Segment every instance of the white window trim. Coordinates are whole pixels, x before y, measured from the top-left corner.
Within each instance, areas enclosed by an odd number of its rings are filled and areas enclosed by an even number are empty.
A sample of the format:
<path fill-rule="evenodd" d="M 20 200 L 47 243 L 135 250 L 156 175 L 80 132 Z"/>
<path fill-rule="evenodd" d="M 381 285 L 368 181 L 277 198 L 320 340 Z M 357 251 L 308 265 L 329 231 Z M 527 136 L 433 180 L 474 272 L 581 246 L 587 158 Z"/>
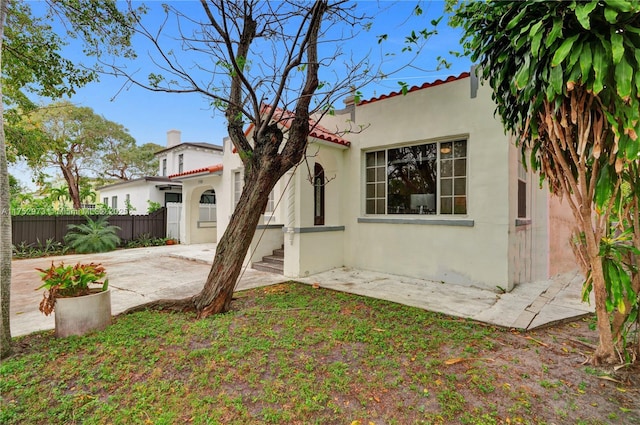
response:
<path fill-rule="evenodd" d="M 232 170 L 232 180 L 233 190 L 231 191 L 232 195 L 231 204 L 233 207 L 232 211 L 234 211 L 236 206 L 239 201 L 244 185 L 244 177 L 242 168 L 237 168 L 239 169 Z M 236 190 L 236 176 L 240 177 L 239 178 L 240 184 L 240 190 L 238 193 Z"/>
<path fill-rule="evenodd" d="M 468 225 L 473 226 L 473 221 L 466 220 L 469 216 L 470 196 L 469 190 L 470 180 L 469 174 L 470 166 L 470 156 L 469 154 L 470 138 L 468 134 L 463 134 L 450 137 L 404 143 L 373 147 L 363 150 L 361 159 L 363 166 L 361 167 L 362 183 L 361 210 L 362 222 L 406 222 L 406 219 L 419 218 L 421 223 L 435 220 L 445 223 L 454 222 L 460 220 L 464 221 Z M 438 156 L 436 161 L 437 171 L 438 190 L 436 201 L 436 214 L 427 215 L 415 214 L 387 214 L 388 190 L 388 178 L 385 178 L 385 213 L 381 214 L 371 214 L 366 212 L 366 203 L 367 199 L 366 192 L 367 181 L 366 176 L 366 157 L 367 153 L 385 151 L 385 162 L 388 162 L 388 150 L 411 146 L 415 146 L 433 143 L 440 144 L 449 142 L 466 141 L 466 171 L 465 178 L 466 214 L 441 214 L 440 211 L 440 183 L 441 179 L 440 170 L 441 166 L 440 149 L 438 148 Z M 386 170 L 387 164 L 384 165 Z"/>

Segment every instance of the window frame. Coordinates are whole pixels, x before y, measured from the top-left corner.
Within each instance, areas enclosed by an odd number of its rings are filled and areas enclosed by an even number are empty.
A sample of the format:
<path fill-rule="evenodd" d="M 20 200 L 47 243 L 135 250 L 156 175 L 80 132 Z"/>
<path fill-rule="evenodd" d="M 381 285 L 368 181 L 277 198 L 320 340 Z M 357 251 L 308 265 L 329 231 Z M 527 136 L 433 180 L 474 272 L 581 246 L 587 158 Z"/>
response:
<path fill-rule="evenodd" d="M 518 161 L 517 180 L 517 206 L 516 217 L 521 220 L 525 220 L 529 219 L 530 212 L 529 209 L 528 179 L 528 173 L 521 159 Z"/>
<path fill-rule="evenodd" d="M 265 208 L 264 214 L 271 215 L 275 212 L 275 188 L 270 191 L 270 192 L 268 196 L 268 200 L 266 205 Z"/>
<path fill-rule="evenodd" d="M 244 183 L 241 169 L 233 172 L 233 209 L 235 210 L 239 201 L 241 196 Z"/>
<path fill-rule="evenodd" d="M 469 216 L 469 143 L 468 136 L 458 136 L 450 138 L 417 142 L 406 144 L 392 145 L 364 150 L 363 155 L 364 174 L 363 179 L 363 200 L 362 209 L 364 216 L 393 218 L 412 217 L 441 217 L 453 218 Z M 405 213 L 389 213 L 389 151 L 434 144 L 436 153 L 435 163 L 436 169 L 436 188 L 435 192 L 436 208 L 434 213 L 417 212 Z M 442 185 L 443 179 L 442 174 L 443 160 L 453 163 L 457 160 L 464 160 L 464 174 L 457 174 L 459 170 L 452 170 L 452 176 L 445 176 L 443 180 L 451 180 L 451 194 L 442 194 Z M 456 142 L 464 142 L 464 155 L 456 156 L 453 149 Z M 462 194 L 456 193 L 455 184 L 455 179 L 464 179 L 464 190 Z M 451 199 L 451 212 L 442 212 L 442 202 L 443 198 Z M 456 212 L 456 198 L 464 198 L 464 212 Z M 449 157 L 443 158 L 442 146 L 450 143 L 451 153 L 443 153 Z M 380 196 L 380 186 L 373 191 L 371 185 L 379 185 L 384 184 L 384 196 Z M 368 160 L 368 154 L 376 154 L 375 162 Z M 373 200 L 376 207 L 370 212 Z M 377 169 L 381 168 L 385 171 L 382 175 Z M 376 177 L 372 180 L 368 180 L 374 173 Z M 383 207 L 380 209 L 380 201 L 383 201 Z M 379 155 L 383 157 L 382 166 Z M 384 182 L 379 178 L 384 176 Z"/>

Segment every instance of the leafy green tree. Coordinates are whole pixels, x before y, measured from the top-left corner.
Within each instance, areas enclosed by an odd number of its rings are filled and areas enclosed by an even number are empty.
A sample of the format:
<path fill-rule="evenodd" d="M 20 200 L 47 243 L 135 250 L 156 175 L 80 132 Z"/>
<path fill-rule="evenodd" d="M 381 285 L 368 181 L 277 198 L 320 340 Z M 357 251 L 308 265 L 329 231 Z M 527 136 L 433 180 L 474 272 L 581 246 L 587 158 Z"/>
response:
<path fill-rule="evenodd" d="M 9 191 L 10 195 L 12 198 L 20 193 L 24 191 L 24 189 L 16 177 L 8 173 Z"/>
<path fill-rule="evenodd" d="M 100 217 L 94 220 L 87 216 L 87 224 L 68 225 L 69 232 L 64 236 L 65 243 L 78 253 L 85 253 L 106 252 L 114 250 L 121 241 L 116 232 L 120 229 L 118 226 L 110 225 L 107 217 Z"/>
<path fill-rule="evenodd" d="M 16 148 L 18 155 L 25 158 L 30 167 L 37 171 L 52 167 L 58 168 L 67 184 L 69 198 L 75 209 L 81 208 L 80 179 L 94 173 L 93 169 L 105 152 L 116 149 L 118 144 L 135 145 L 134 140 L 123 127 L 98 115 L 90 108 L 76 106 L 64 100 L 39 109 L 23 117 L 19 125 L 26 130 L 19 134 L 28 134 L 30 143 L 23 143 L 19 140 L 13 140 L 14 147 L 29 146 L 29 149 Z"/>
<path fill-rule="evenodd" d="M 53 202 L 59 202 L 63 203 L 67 200 L 69 195 L 69 191 L 68 187 L 64 186 L 58 187 L 50 187 L 45 190 L 47 194 L 49 199 Z"/>
<path fill-rule="evenodd" d="M 2 73 L 0 83 L 0 101 L 3 119 L 0 125 L 0 343 L 0 359 L 11 353 L 10 315 L 11 251 L 11 230 L 10 199 L 7 161 L 13 158 L 13 147 L 7 144 L 4 131 L 13 139 L 32 140 L 26 134 L 18 135 L 21 129 L 13 127 L 12 123 L 20 120 L 22 113 L 34 107 L 29 95 L 58 98 L 64 95 L 72 96 L 76 88 L 96 79 L 97 74 L 93 63 L 86 66 L 65 59 L 59 53 L 65 40 L 53 31 L 49 24 L 51 20 L 61 21 L 68 28 L 64 38 L 80 38 L 85 41 L 85 51 L 88 56 L 99 57 L 103 52 L 133 58 L 134 53 L 130 46 L 131 33 L 130 25 L 134 16 L 119 12 L 115 0 L 51 0 L 46 2 L 48 12 L 43 18 L 36 18 L 32 15 L 29 3 L 17 0 L 0 0 L 0 68 Z"/>
<path fill-rule="evenodd" d="M 619 360 L 616 349 L 623 349 L 620 324 L 637 319 L 640 255 L 640 228 L 638 224 L 640 187 L 638 182 L 640 141 L 640 2 L 623 0 L 553 2 L 537 0 L 519 3 L 507 1 L 467 3 L 458 8 L 454 22 L 464 27 L 466 49 L 479 64 L 482 77 L 489 82 L 494 92 L 493 96 L 506 130 L 514 132 L 523 155 L 547 182 L 550 190 L 568 202 L 575 218 L 575 253 L 587 276 L 585 292 L 594 291 L 599 343 L 592 359 L 593 363 L 612 363 Z M 626 185 L 629 189 L 625 196 L 620 188 Z"/>
<path fill-rule="evenodd" d="M 99 168 L 101 176 L 108 178 L 116 178 L 120 180 L 129 180 L 136 178 L 147 176 L 152 176 L 158 174 L 158 161 L 154 154 L 164 148 L 156 143 L 147 143 L 140 146 L 135 144 L 133 140 L 129 143 L 123 143 L 116 140 L 110 140 L 109 144 L 100 160 Z"/>

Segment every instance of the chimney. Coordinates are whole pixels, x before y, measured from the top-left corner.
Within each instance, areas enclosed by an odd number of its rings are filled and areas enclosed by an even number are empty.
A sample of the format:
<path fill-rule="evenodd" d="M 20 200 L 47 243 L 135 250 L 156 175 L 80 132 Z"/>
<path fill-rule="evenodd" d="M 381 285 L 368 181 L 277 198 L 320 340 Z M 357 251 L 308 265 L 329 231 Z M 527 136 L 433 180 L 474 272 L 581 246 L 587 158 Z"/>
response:
<path fill-rule="evenodd" d="M 342 111 L 349 113 L 350 113 L 350 120 L 354 123 L 356 118 L 355 113 L 355 106 L 356 90 L 355 86 L 352 86 L 350 95 L 346 97 L 343 101 L 345 105 L 345 109 Z"/>
<path fill-rule="evenodd" d="M 167 148 L 170 148 L 179 145 L 181 142 L 181 131 L 177 130 L 171 130 L 167 131 Z"/>
<path fill-rule="evenodd" d="M 351 89 L 350 95 L 346 97 L 343 101 L 346 107 L 348 108 L 353 105 L 354 105 L 355 101 L 355 98 L 356 90 L 355 86 L 352 86 Z"/>

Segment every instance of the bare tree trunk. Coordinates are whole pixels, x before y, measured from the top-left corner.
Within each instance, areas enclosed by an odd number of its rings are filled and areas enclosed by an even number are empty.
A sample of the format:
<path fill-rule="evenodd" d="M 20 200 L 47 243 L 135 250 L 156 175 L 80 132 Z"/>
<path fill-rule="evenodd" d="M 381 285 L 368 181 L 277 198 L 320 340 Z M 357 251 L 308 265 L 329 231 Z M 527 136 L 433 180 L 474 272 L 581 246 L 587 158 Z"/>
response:
<path fill-rule="evenodd" d="M 12 354 L 10 320 L 10 298 L 11 280 L 12 238 L 10 204 L 10 197 L 8 173 L 4 127 L 4 119 L 0 123 L 0 317 L 0 358 L 4 358 Z M 7 9 L 7 0 L 0 0 L 0 68 L 2 62 L 1 57 L 2 45 Z M 0 111 L 4 117 L 4 106 L 2 96 L 2 86 L 0 81 Z"/>
<path fill-rule="evenodd" d="M 229 309 L 234 289 L 242 268 L 242 264 L 248 251 L 260 218 L 268 200 L 267 194 L 272 190 L 279 177 L 264 171 L 257 171 L 249 174 L 238 205 L 224 234 L 216 248 L 216 255 L 205 285 L 200 294 L 194 298 L 195 307 L 199 317 L 206 317 L 213 314 L 225 312 Z"/>
<path fill-rule="evenodd" d="M 585 229 L 586 250 L 591 271 L 591 275 L 595 300 L 595 305 L 597 320 L 597 327 L 599 335 L 599 343 L 597 348 L 593 355 L 592 363 L 596 365 L 603 364 L 611 364 L 617 361 L 611 327 L 610 316 L 607 310 L 606 305 L 607 295 L 603 268 L 602 265 L 602 258 L 599 254 L 600 248 L 600 241 L 596 239 L 596 232 Z M 591 223 L 591 208 L 585 208 L 583 211 L 583 223 Z"/>
<path fill-rule="evenodd" d="M 581 254 L 577 259 L 581 264 L 585 273 L 591 273 L 592 284 L 595 298 L 599 344 L 591 360 L 593 364 L 613 363 L 617 361 L 610 319 L 606 306 L 607 293 L 600 249 L 600 239 L 604 236 L 612 203 L 607 204 L 602 211 L 596 211 L 594 203 L 595 189 L 598 172 L 598 160 L 591 158 L 590 150 L 596 146 L 600 149 L 604 139 L 603 135 L 605 130 L 604 117 L 593 104 L 597 99 L 580 86 L 571 91 L 571 99 L 564 102 L 559 109 L 545 101 L 545 113 L 540 116 L 540 129 L 545 132 L 549 143 L 541 150 L 542 168 L 553 192 L 562 194 L 568 199 L 578 230 L 577 236 L 584 235 L 584 245 L 577 247 L 576 255 Z"/>
<path fill-rule="evenodd" d="M 73 171 L 67 166 L 63 165 L 61 161 L 60 168 L 64 178 L 67 183 L 70 198 L 73 204 L 73 208 L 77 210 L 81 208 L 81 204 L 79 188 L 79 183 L 77 178 Z"/>

